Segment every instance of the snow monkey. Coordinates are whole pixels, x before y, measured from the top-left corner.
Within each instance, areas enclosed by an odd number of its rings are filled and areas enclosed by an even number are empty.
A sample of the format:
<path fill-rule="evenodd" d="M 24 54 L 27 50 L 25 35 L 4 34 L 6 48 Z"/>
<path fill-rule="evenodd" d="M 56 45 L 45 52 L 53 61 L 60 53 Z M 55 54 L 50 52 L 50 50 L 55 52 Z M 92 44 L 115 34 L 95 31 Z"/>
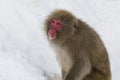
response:
<path fill-rule="evenodd" d="M 45 22 L 45 32 L 47 36 L 48 40 L 55 51 L 57 56 L 58 62 L 59 62 L 62 69 L 62 80 L 111 80 L 111 73 L 110 68 L 109 57 L 105 47 L 102 41 L 99 36 L 88 24 L 81 20 L 75 17 L 71 12 L 64 10 L 55 10 L 48 16 Z"/>

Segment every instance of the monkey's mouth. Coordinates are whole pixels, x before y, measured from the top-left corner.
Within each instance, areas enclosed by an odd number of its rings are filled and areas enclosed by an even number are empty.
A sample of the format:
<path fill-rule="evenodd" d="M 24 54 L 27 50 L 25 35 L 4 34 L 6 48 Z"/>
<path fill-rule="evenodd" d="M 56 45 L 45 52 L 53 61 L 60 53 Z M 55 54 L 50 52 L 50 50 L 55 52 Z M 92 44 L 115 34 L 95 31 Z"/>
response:
<path fill-rule="evenodd" d="M 51 40 L 55 39 L 57 35 L 57 31 L 54 29 L 50 29 L 48 32 L 48 38 Z"/>

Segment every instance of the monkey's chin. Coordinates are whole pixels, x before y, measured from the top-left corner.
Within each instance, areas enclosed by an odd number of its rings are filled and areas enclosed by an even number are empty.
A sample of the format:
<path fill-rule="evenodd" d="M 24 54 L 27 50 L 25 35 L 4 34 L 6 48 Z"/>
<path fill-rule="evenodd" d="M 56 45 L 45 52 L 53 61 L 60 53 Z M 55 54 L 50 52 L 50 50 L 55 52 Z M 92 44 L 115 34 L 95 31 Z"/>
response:
<path fill-rule="evenodd" d="M 54 37 L 49 35 L 49 40 L 53 40 L 57 37 L 55 35 Z"/>

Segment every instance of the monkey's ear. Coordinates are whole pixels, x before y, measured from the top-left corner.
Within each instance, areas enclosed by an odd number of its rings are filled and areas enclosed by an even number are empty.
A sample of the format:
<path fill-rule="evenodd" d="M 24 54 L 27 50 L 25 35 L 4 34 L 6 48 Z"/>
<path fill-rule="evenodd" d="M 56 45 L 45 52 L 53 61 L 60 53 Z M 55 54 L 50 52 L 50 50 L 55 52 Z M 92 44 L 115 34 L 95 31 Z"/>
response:
<path fill-rule="evenodd" d="M 76 19 L 74 21 L 74 26 L 72 26 L 76 29 L 74 30 L 77 30 L 79 26 L 79 21 L 80 20 Z"/>

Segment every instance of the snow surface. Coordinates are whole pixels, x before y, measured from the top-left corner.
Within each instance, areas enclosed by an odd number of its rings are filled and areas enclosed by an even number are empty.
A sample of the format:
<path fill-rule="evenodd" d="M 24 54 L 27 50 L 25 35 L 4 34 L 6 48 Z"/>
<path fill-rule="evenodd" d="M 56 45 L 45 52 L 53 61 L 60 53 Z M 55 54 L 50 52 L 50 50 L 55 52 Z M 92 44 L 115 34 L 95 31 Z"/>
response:
<path fill-rule="evenodd" d="M 49 13 L 53 10 L 58 8 L 61 9 L 66 9 L 70 11 L 75 15 L 85 21 L 93 27 L 100 35 L 106 46 L 109 53 L 110 61 L 111 62 L 112 78 L 114 80 L 120 80 L 120 49 L 120 0 L 68 0 L 16 0 L 0 0 L 0 80 L 59 80 L 61 75 L 60 70 L 60 68 L 56 60 L 54 53 L 48 43 L 45 36 L 43 29 L 43 24 L 45 19 Z"/>

